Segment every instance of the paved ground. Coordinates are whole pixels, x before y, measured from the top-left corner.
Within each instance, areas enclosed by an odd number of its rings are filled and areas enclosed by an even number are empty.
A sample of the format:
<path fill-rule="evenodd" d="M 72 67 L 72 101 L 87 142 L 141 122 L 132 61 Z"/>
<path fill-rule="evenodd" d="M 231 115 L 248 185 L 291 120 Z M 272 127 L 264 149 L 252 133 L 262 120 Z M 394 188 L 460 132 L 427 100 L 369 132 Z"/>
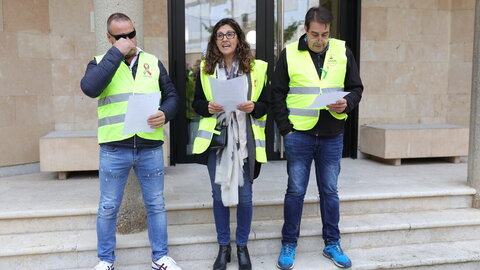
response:
<path fill-rule="evenodd" d="M 356 160 L 348 159 L 342 159 L 342 169 L 339 182 L 339 192 L 342 200 L 353 200 L 367 197 L 372 198 L 381 197 L 394 193 L 405 196 L 410 192 L 432 193 L 441 189 L 454 193 L 460 189 L 467 189 L 467 161 L 463 157 L 461 163 L 454 164 L 446 162 L 439 159 L 420 159 L 403 161 L 401 166 L 392 166 L 361 158 Z M 5 177 L 0 177 L 0 217 L 20 214 L 26 212 L 33 211 L 37 213 L 61 211 L 66 208 L 82 210 L 96 211 L 98 196 L 98 174 L 94 172 L 75 173 L 67 180 L 58 180 L 55 173 L 38 173 Z M 210 185 L 206 166 L 195 164 L 179 164 L 175 166 L 166 168 L 165 189 L 167 208 L 211 203 L 210 194 Z M 269 201 L 282 201 L 287 182 L 286 161 L 273 161 L 263 166 L 262 171 L 254 186 L 254 203 L 260 204 Z M 306 199 L 313 199 L 317 198 L 315 181 L 310 181 L 309 187 Z M 312 180 L 315 175 L 312 169 Z"/>
<path fill-rule="evenodd" d="M 361 158 L 356 160 L 343 159 L 339 185 L 340 198 L 344 201 L 353 201 L 361 199 L 399 198 L 424 195 L 472 194 L 473 189 L 467 186 L 467 163 L 464 157 L 461 163 L 454 164 L 438 159 L 421 159 L 403 161 L 401 166 L 393 166 Z M 35 173 L 13 176 L 0 177 L 0 218 L 58 215 L 75 212 L 84 215 L 88 212 L 92 216 L 96 213 L 98 196 L 98 172 L 75 173 L 67 180 L 58 180 L 55 173 Z M 173 167 L 166 168 L 165 187 L 166 204 L 168 209 L 199 207 L 211 204 L 210 185 L 206 166 L 194 164 L 180 164 Z M 274 161 L 263 166 L 260 176 L 254 185 L 254 204 L 282 203 L 287 181 L 286 161 Z M 398 247 L 372 249 L 370 255 L 365 253 L 364 249 L 349 249 L 349 253 L 356 263 L 356 269 L 372 269 L 396 263 L 409 267 L 409 258 L 415 266 L 419 259 L 407 252 L 398 258 L 398 262 L 391 262 L 390 254 L 402 254 L 404 245 L 401 252 Z M 478 249 L 474 249 L 475 257 L 470 256 L 472 252 L 470 246 L 478 247 L 478 241 L 454 243 L 460 247 L 454 248 L 456 253 L 452 253 L 452 244 L 440 246 L 446 253 L 438 252 L 436 259 L 450 258 L 449 263 L 460 263 L 462 258 L 473 264 L 461 269 L 479 269 L 477 263 Z M 298 258 L 298 264 L 307 269 L 336 269 L 333 265 L 317 253 L 307 254 L 301 253 Z M 95 264 L 94 251 L 95 234 L 94 230 L 86 230 L 87 235 L 78 236 L 79 247 L 91 246 L 86 265 Z M 266 256 L 256 256 L 253 260 L 257 269 L 272 269 L 272 264 L 276 259 L 276 254 Z M 198 267 L 198 261 L 181 262 L 185 269 L 208 269 L 213 261 L 209 259 L 201 262 L 204 266 Z M 306 200 L 318 200 L 315 181 L 310 181 Z M 408 245 L 410 249 L 428 250 L 431 254 L 438 245 Z M 145 269 L 145 265 L 120 268 L 123 269 Z M 132 241 L 118 241 L 125 243 L 140 241 L 146 242 L 147 236 Z M 213 227 L 208 225 L 209 236 L 214 239 Z M 41 239 L 35 239 L 41 243 L 38 248 L 43 248 L 46 242 Z M 451 268 L 447 267 L 440 269 L 460 269 L 460 265 L 455 265 Z M 184 228 L 180 226 L 170 226 L 171 230 Z M 237 269 L 233 262 L 228 269 Z M 69 232 L 64 232 L 70 237 L 75 237 Z M 136 237 L 130 234 L 122 237 Z M 25 239 L 32 246 L 31 239 Z M 359 229 L 357 225 L 348 227 Z M 279 228 L 270 231 L 280 232 Z M 313 170 L 311 180 L 315 179 Z M 170 235 L 188 235 L 179 233 Z M 48 237 L 50 242 L 55 237 Z M 203 226 L 196 224 L 197 229 Z M 370 267 L 373 262 L 376 266 Z"/>

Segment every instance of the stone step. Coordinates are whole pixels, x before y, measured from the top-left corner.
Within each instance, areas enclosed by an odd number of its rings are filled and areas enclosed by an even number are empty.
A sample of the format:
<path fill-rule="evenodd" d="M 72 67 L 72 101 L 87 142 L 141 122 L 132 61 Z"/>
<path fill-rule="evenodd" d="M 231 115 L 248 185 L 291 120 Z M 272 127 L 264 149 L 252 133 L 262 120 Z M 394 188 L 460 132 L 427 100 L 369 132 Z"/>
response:
<path fill-rule="evenodd" d="M 347 255 L 352 259 L 353 265 L 352 269 L 360 270 L 383 269 L 424 270 L 476 270 L 480 269 L 480 240 L 471 240 L 469 241 L 447 242 L 432 243 L 375 248 L 363 249 L 350 249 L 346 251 Z M 304 270 L 315 270 L 319 269 L 330 270 L 335 270 L 340 269 L 333 265 L 331 261 L 322 256 L 320 252 L 297 252 L 295 262 L 295 269 Z M 256 270 L 268 270 L 277 269 L 275 265 L 278 257 L 278 253 L 259 256 L 254 255 L 250 251 L 252 259 L 252 268 Z M 205 260 L 176 261 L 184 270 L 188 270 L 211 269 L 214 259 Z M 115 269 L 120 270 L 141 270 L 148 269 L 150 263 L 146 263 L 133 265 L 116 263 Z M 232 256 L 232 261 L 227 266 L 227 270 L 238 270 L 237 259 L 234 250 Z M 69 268 L 65 270 L 89 270 L 92 268 Z M 61 269 L 53 267 L 47 269 Z"/>
<path fill-rule="evenodd" d="M 455 190 L 440 190 L 433 192 L 413 192 L 405 194 L 397 193 L 370 195 L 350 195 L 341 197 L 341 215 L 404 212 L 466 208 L 471 206 L 472 196 L 472 189 L 460 187 Z M 95 229 L 97 207 L 80 207 L 74 208 L 70 207 L 65 209 L 10 211 L 0 212 L 0 235 L 42 232 L 85 230 Z M 167 205 L 168 213 L 168 221 L 170 225 L 196 224 L 211 223 L 213 219 L 212 204 L 210 200 L 206 202 L 177 202 Z M 270 220 L 283 218 L 283 197 L 275 200 L 257 200 L 254 204 L 254 220 Z M 309 196 L 305 200 L 303 215 L 307 217 L 318 217 L 320 214 L 317 197 Z M 235 212 L 231 212 L 233 222 L 236 217 Z"/>
<path fill-rule="evenodd" d="M 14 215 L 7 217 L 0 217 L 0 235 L 13 234 L 22 234 L 44 232 L 64 231 L 87 230 L 95 229 L 96 223 L 96 210 L 90 209 L 83 211 L 74 211 L 68 210 L 45 216 L 40 216 L 39 213 L 31 213 L 29 217 L 29 213 L 22 213 L 22 215 L 18 217 Z"/>
<path fill-rule="evenodd" d="M 360 270 L 375 269 L 420 269 L 433 269 L 437 270 L 448 269 L 467 269 L 476 270 L 480 269 L 480 241 L 476 240 L 477 241 L 447 242 L 412 245 L 406 245 L 382 248 L 357 249 L 351 249 L 346 251 L 352 260 L 353 264 L 352 269 Z M 322 256 L 320 252 L 299 252 L 296 254 L 295 269 L 308 270 L 315 270 L 319 269 L 330 270 L 339 270 L 330 260 Z M 278 253 L 259 256 L 252 256 L 252 268 L 256 270 L 267 270 L 276 269 L 276 262 L 278 257 Z M 178 261 L 184 270 L 203 269 L 210 269 L 214 260 L 201 260 L 197 261 Z M 232 255 L 232 261 L 228 266 L 227 270 L 238 270 L 237 260 L 236 255 Z M 132 270 L 141 269 L 136 266 L 118 267 L 118 269 Z"/>
<path fill-rule="evenodd" d="M 437 163 L 406 164 L 401 167 L 390 166 L 363 159 L 353 160 L 343 158 L 339 186 L 342 216 L 353 214 L 368 214 L 390 212 L 404 212 L 463 208 L 471 206 L 474 189 L 466 185 L 466 177 L 467 167 L 465 162 L 459 164 Z M 0 235 L 50 231 L 87 230 L 95 228 L 95 217 L 98 205 L 98 175 L 94 173 L 81 173 L 72 175 L 68 181 L 58 181 L 54 173 L 40 173 L 0 178 Z M 206 166 L 196 164 L 179 164 L 174 167 L 166 168 L 165 183 L 166 205 L 170 224 L 192 224 L 211 223 L 213 219 L 210 185 Z M 283 217 L 283 200 L 287 182 L 285 161 L 272 161 L 262 167 L 262 173 L 254 185 L 254 220 L 279 219 Z M 314 170 L 311 170 L 311 178 L 305 199 L 304 216 L 315 217 L 319 215 L 318 194 L 314 176 Z"/>
<path fill-rule="evenodd" d="M 425 211 L 409 213 L 397 213 L 353 215 L 343 217 L 341 222 L 342 244 L 345 250 L 394 247 L 400 245 L 420 245 L 424 243 L 446 242 L 452 239 L 459 241 L 480 240 L 480 210 L 474 209 L 447 209 L 449 210 Z M 15 269 L 19 266 L 26 266 L 32 264 L 46 266 L 55 265 L 59 268 L 45 268 L 49 269 L 64 269 L 79 267 L 88 267 L 95 264 L 96 258 L 96 234 L 94 230 L 53 232 L 5 235 L 0 236 L 0 269 Z M 169 227 L 169 241 L 170 255 L 175 259 L 181 261 L 206 259 L 212 261 L 215 257 L 217 252 L 216 235 L 213 224 L 174 225 Z M 257 256 L 267 255 L 278 250 L 280 246 L 280 234 L 282 223 L 281 219 L 270 221 L 255 221 L 252 225 L 252 231 L 249 244 L 250 251 Z M 119 265 L 130 265 L 141 264 L 145 259 L 150 257 L 150 249 L 146 232 L 129 235 L 119 235 L 117 239 L 117 261 Z M 319 218 L 304 218 L 298 250 L 300 252 L 321 252 L 323 246 L 321 238 L 321 227 Z"/>

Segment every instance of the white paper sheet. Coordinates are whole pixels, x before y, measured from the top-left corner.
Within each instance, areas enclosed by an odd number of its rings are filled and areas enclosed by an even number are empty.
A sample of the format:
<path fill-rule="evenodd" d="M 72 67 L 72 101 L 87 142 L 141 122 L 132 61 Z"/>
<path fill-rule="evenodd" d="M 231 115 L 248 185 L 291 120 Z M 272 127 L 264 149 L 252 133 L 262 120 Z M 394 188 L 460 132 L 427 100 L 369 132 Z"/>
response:
<path fill-rule="evenodd" d="M 339 91 L 338 92 L 334 92 L 324 93 L 320 95 L 317 96 L 315 100 L 308 108 L 313 109 L 318 109 L 327 105 L 332 104 L 341 99 L 349 93 L 350 92 Z"/>
<path fill-rule="evenodd" d="M 152 133 L 156 130 L 150 127 L 147 122 L 148 117 L 157 112 L 159 107 L 161 97 L 160 92 L 156 92 L 149 94 L 133 95 L 129 97 L 127 109 L 125 117 L 123 135 L 131 134 L 141 132 Z"/>
<path fill-rule="evenodd" d="M 247 101 L 247 82 L 246 76 L 240 76 L 234 79 L 226 80 L 220 80 L 210 77 L 210 83 L 212 91 L 213 97 L 213 101 L 223 106 L 225 112 L 228 112 L 236 110 L 236 106 L 243 103 Z"/>

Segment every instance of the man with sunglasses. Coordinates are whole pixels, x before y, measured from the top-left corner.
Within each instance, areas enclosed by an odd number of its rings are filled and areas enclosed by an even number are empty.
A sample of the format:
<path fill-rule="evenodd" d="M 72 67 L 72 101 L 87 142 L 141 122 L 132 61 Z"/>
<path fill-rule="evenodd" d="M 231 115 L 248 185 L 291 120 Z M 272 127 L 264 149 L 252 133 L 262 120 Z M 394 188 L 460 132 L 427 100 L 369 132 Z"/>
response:
<path fill-rule="evenodd" d="M 100 166 L 99 170 L 100 196 L 97 223 L 98 257 L 101 261 L 92 269 L 97 270 L 114 270 L 116 238 L 116 222 L 129 172 L 133 168 L 141 186 L 143 199 L 147 210 L 148 233 L 152 251 L 152 269 L 182 270 L 167 254 L 167 220 L 163 192 L 164 188 L 163 125 L 174 117 L 177 109 L 178 95 L 162 63 L 154 56 L 143 51 L 137 47 L 136 32 L 131 20 L 126 14 L 114 13 L 107 19 L 107 39 L 113 46 L 103 55 L 97 56 L 88 64 L 86 72 L 81 81 L 81 89 L 87 96 L 98 99 L 98 139 L 100 146 Z M 124 121 L 128 100 L 131 95 L 155 93 L 160 91 L 161 95 L 158 111 L 145 120 L 155 131 L 151 133 L 140 133 L 123 135 Z"/>

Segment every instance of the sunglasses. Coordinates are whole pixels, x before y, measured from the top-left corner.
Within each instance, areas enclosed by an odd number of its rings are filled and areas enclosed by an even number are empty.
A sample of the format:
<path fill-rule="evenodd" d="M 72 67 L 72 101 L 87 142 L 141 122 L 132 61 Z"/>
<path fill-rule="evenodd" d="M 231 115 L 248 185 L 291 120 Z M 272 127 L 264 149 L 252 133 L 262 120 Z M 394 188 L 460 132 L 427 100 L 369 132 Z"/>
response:
<path fill-rule="evenodd" d="M 133 39 L 136 35 L 136 31 L 135 29 L 131 32 L 126 34 L 114 35 L 109 32 L 110 35 L 116 39 L 114 40 L 118 40 L 122 38 L 127 39 L 127 38 L 129 39 Z"/>

